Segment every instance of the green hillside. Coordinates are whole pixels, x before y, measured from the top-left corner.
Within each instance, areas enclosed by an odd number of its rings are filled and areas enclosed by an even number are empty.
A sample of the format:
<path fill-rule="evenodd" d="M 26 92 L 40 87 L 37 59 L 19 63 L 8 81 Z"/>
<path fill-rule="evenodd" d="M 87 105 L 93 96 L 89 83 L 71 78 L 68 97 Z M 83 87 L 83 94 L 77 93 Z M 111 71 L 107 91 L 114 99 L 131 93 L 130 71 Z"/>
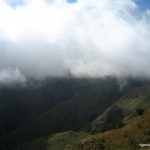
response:
<path fill-rule="evenodd" d="M 38 83 L 30 83 L 25 87 L 16 86 L 12 87 L 1 87 L 0 90 L 0 102 L 2 103 L 0 106 L 0 136 L 1 136 L 9 132 L 10 132 L 19 127 L 28 121 L 42 114 L 47 111 L 53 107 L 57 104 L 68 100 L 70 98 L 77 92 L 90 86 L 91 84 L 87 79 L 61 78 L 57 79 L 52 79 L 41 81 L 36 82 Z"/>
<path fill-rule="evenodd" d="M 83 138 L 87 137 L 88 135 L 88 134 L 84 132 L 76 133 L 78 132 L 68 131 L 66 132 L 58 133 L 53 135 L 41 138 L 38 139 L 31 142 L 26 143 L 13 147 L 12 150 L 45 150 L 49 149 L 56 150 L 61 150 L 59 149 L 64 150 L 67 146 L 69 144 L 73 144 L 77 143 Z"/>
<path fill-rule="evenodd" d="M 149 140 L 149 135 L 145 134 L 145 130 L 149 130 L 149 119 L 148 119 L 150 104 L 149 97 L 150 99 L 150 85 L 148 80 L 130 79 L 126 79 L 125 84 L 116 78 L 108 77 L 107 78 L 89 79 L 76 79 L 72 78 L 60 79 L 53 79 L 41 82 L 29 88 L 27 88 L 24 94 L 16 94 L 14 99 L 10 100 L 8 99 L 7 103 L 0 105 L 0 122 L 1 120 L 0 129 L 0 149 L 5 150 L 22 150 L 36 150 L 58 150 L 62 149 L 67 150 L 88 150 L 111 149 L 108 143 L 112 144 L 112 148 L 117 149 L 121 148 L 132 149 L 136 143 L 136 149 L 139 141 L 144 142 L 144 140 Z M 140 135 L 137 139 L 134 135 L 135 129 L 137 129 L 137 136 Z M 121 147 L 123 140 L 127 140 L 123 146 Z M 146 118 L 143 121 L 142 118 Z M 135 128 L 136 125 L 139 128 Z M 112 140 L 116 138 L 116 141 Z M 113 143 L 117 141 L 119 143 Z"/>
<path fill-rule="evenodd" d="M 66 150 L 108 150 L 131 150 L 146 149 L 150 149 L 146 147 L 147 148 L 141 148 L 139 144 L 149 143 L 150 141 L 150 111 L 148 110 L 141 116 L 136 117 L 128 121 L 125 126 L 119 129 L 110 130 L 110 131 L 99 134 L 92 135 L 79 141 L 78 144 L 76 144 L 72 146 L 71 145 L 66 148 Z"/>
<path fill-rule="evenodd" d="M 139 144 L 142 144 L 150 142 L 150 110 L 146 110 L 143 115 L 139 116 L 136 117 L 127 121 L 125 126 L 121 128 L 117 129 L 115 129 L 102 133 L 91 135 L 84 132 L 75 132 L 71 131 L 60 133 L 45 137 L 29 142 L 13 147 L 13 150 L 65 150 L 139 150 L 146 149 L 148 150 L 148 148 L 141 148 Z"/>
<path fill-rule="evenodd" d="M 86 126 L 100 114 L 117 100 L 118 100 L 122 93 L 119 91 L 119 87 L 117 81 L 111 78 L 106 79 L 108 80 L 90 80 L 90 86 L 77 92 L 67 101 L 60 103 L 56 105 L 52 108 L 38 116 L 29 121 L 22 126 L 11 132 L 10 133 L 3 136 L 2 139 L 6 143 L 11 145 L 19 143 L 24 141 L 31 140 L 35 138 L 59 132 L 70 130 L 80 130 L 84 128 Z"/>
<path fill-rule="evenodd" d="M 95 120 L 91 123 L 89 129 L 90 127 L 91 132 L 95 132 L 94 133 L 105 131 L 109 129 L 117 127 L 119 124 L 123 124 L 127 120 L 129 119 L 137 116 L 140 110 L 144 110 L 150 107 L 150 85 L 148 84 L 146 84 L 140 87 L 137 87 L 133 89 L 126 94 L 119 100 L 116 102 L 101 115 Z"/>

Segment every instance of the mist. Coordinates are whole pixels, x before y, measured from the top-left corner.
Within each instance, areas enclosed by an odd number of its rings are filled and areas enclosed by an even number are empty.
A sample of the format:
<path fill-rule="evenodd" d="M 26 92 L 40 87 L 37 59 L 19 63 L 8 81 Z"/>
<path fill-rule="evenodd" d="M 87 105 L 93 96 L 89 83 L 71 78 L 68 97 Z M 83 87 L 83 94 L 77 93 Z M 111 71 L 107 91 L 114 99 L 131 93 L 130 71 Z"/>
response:
<path fill-rule="evenodd" d="M 71 75 L 77 77 L 101 77 L 110 75 L 119 77 L 126 76 L 150 78 L 150 70 L 148 69 L 150 65 L 150 15 L 150 10 L 141 11 L 134 1 L 130 0 L 80 0 L 76 3 L 69 3 L 64 0 L 27 0 L 11 6 L 9 1 L 0 0 L 0 83 L 9 82 L 11 83 L 15 81 L 25 82 L 27 77 L 28 78 L 42 79 L 50 76 L 59 77 Z"/>

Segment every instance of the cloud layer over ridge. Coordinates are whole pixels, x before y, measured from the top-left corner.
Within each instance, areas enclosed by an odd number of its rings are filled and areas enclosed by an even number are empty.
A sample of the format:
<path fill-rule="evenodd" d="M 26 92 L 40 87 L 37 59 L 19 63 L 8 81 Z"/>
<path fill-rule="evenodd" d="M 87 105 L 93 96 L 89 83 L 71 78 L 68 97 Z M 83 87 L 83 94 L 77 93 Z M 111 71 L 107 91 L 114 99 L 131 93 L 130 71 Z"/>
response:
<path fill-rule="evenodd" d="M 64 76 L 69 74 L 80 77 L 80 76 L 99 77 L 107 75 L 127 76 L 146 77 L 150 77 L 150 72 L 149 68 L 150 64 L 150 10 L 146 10 L 142 13 L 133 0 L 80 0 L 76 3 L 72 4 L 67 3 L 66 0 L 27 0 L 18 5 L 12 6 L 7 3 L 3 0 L 0 0 L 0 82 L 2 82 L 2 75 L 7 72 L 7 74 L 12 75 L 12 72 L 19 74 L 19 81 L 25 81 L 25 77 L 43 78 L 49 76 Z M 18 76 L 13 75 L 13 79 L 11 76 L 9 80 L 18 80 Z"/>

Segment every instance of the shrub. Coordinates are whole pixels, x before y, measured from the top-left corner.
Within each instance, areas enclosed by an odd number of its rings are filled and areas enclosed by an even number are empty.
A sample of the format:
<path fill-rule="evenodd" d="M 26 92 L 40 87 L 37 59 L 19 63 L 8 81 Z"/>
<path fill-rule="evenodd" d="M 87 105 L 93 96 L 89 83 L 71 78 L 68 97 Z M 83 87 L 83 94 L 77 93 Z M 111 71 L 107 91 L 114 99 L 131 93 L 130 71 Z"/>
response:
<path fill-rule="evenodd" d="M 145 136 L 143 140 L 145 143 L 149 143 L 150 141 L 150 136 Z"/>
<path fill-rule="evenodd" d="M 123 137 L 128 137 L 128 135 L 127 131 L 124 131 L 123 133 Z"/>
<path fill-rule="evenodd" d="M 136 111 L 138 115 L 142 115 L 144 113 L 144 109 L 141 108 L 137 108 Z"/>
<path fill-rule="evenodd" d="M 146 136 L 150 136 L 150 128 L 146 128 L 148 129 L 144 129 L 146 130 L 144 132 Z"/>
<path fill-rule="evenodd" d="M 141 124 L 138 124 L 138 128 L 141 129 Z"/>
<path fill-rule="evenodd" d="M 120 122 L 116 124 L 118 125 L 115 126 L 116 129 L 122 128 L 124 125 L 124 123 Z"/>

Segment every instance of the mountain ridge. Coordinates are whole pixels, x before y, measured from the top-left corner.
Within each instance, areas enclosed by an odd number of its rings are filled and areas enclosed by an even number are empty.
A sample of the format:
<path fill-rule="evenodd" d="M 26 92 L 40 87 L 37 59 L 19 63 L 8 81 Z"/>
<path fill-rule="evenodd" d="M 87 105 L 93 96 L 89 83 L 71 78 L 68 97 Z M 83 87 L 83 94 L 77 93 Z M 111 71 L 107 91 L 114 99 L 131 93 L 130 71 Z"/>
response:
<path fill-rule="evenodd" d="M 150 87 L 149 80 L 129 79 L 125 81 L 121 85 L 120 80 L 112 77 L 107 78 L 99 79 L 56 79 L 48 82 L 44 82 L 40 83 L 40 86 L 36 86 L 33 90 L 29 90 L 29 98 L 25 99 L 28 97 L 23 95 L 28 95 L 28 92 L 22 95 L 24 99 L 15 100 L 11 101 L 5 105 L 1 105 L 1 108 L 4 107 L 13 109 L 17 107 L 20 109 L 16 110 L 17 114 L 24 110 L 29 113 L 29 116 L 24 116 L 20 114 L 24 122 L 12 128 L 7 128 L 10 129 L 2 133 L 0 137 L 1 145 L 5 145 L 9 147 L 14 147 L 23 143 L 29 142 L 41 137 L 50 136 L 57 133 L 62 132 L 66 133 L 71 130 L 66 137 L 66 142 L 68 137 L 71 133 L 71 136 L 76 137 L 76 132 L 80 132 L 84 131 L 83 135 L 88 134 L 102 134 L 102 132 L 110 131 L 116 128 L 120 128 L 124 126 L 128 120 L 133 118 L 139 115 L 137 109 L 143 109 L 143 111 L 149 107 L 149 101 L 150 93 L 149 95 Z M 13 123 L 13 119 L 20 121 L 16 116 L 16 113 L 8 118 L 10 112 L 11 114 L 13 111 L 7 109 L 1 110 L 0 108 L 1 121 L 0 130 L 3 131 L 3 126 L 6 127 L 5 123 L 2 119 L 6 119 L 6 123 L 8 122 Z M 44 111 L 42 110 L 41 112 L 36 108 L 43 109 L 45 105 L 47 107 Z M 51 96 L 56 100 L 56 103 L 52 103 Z M 27 109 L 26 105 L 30 106 L 31 114 L 29 112 L 29 109 Z M 35 111 L 40 113 L 32 116 L 31 116 Z M 12 123 L 8 125 L 12 127 Z M 13 107 L 12 103 L 16 104 Z M 3 115 L 6 113 L 8 115 Z M 47 103 L 50 102 L 50 105 Z M 78 137 L 82 140 L 82 138 Z M 44 103 L 43 107 L 42 104 Z"/>

